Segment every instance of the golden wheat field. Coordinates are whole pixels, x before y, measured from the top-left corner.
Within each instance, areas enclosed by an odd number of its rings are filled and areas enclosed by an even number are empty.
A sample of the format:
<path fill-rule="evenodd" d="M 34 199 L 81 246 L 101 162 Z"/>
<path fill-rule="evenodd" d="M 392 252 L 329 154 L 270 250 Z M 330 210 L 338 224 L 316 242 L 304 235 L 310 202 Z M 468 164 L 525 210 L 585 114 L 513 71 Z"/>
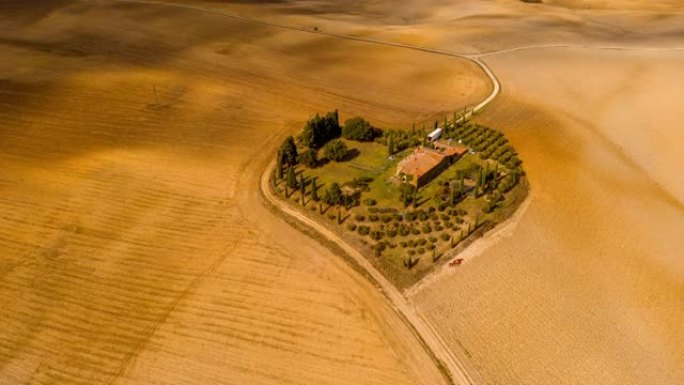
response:
<path fill-rule="evenodd" d="M 409 330 L 375 289 L 327 250 L 291 228 L 263 207 L 257 193 L 259 175 L 283 134 L 297 130 L 311 114 L 338 107 L 343 115 L 363 113 L 383 124 L 403 123 L 482 98 L 489 86 L 476 67 L 466 61 L 279 30 L 189 10 L 107 2 L 49 3 L 31 6 L 19 2 L 3 5 L 0 95 L 1 176 L 0 181 L 0 297 L 0 384 L 210 383 L 248 384 L 441 383 L 443 377 Z M 356 57 L 354 66 L 342 61 L 349 55 Z"/>
<path fill-rule="evenodd" d="M 447 382 L 415 335 L 376 288 L 331 251 L 293 228 L 266 207 L 257 189 L 261 174 L 283 137 L 298 131 L 309 115 L 338 108 L 343 118 L 361 114 L 382 127 L 407 127 L 480 102 L 492 89 L 479 67 L 464 59 L 281 28 L 271 24 L 430 47 L 452 52 L 481 53 L 502 83 L 502 95 L 476 119 L 505 132 L 521 154 L 533 190 L 524 211 L 499 239 L 482 241 L 472 250 L 481 250 L 456 271 L 445 268 L 406 294 L 454 349 L 464 349 L 487 384 L 684 384 L 684 242 L 684 179 L 681 175 L 684 116 L 681 109 L 684 47 L 684 7 L 677 0 L 553 1 L 533 5 L 511 0 L 423 1 L 176 1 L 165 4 L 108 1 L 8 1 L 0 3 L 0 318 L 0 384 L 438 384 Z M 227 16 L 219 12 L 260 19 L 259 23 Z"/>

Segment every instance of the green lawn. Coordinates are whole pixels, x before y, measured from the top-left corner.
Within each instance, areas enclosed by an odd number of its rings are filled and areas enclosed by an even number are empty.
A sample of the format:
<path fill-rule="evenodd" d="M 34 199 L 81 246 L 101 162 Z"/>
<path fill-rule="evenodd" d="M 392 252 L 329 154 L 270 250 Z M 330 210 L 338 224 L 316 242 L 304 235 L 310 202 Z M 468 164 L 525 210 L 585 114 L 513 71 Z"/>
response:
<path fill-rule="evenodd" d="M 321 193 L 333 182 L 343 184 L 356 178 L 369 177 L 374 178 L 369 186 L 371 191 L 363 193 L 362 199 L 370 198 L 378 200 L 378 206 L 394 207 L 400 205 L 398 187 L 390 182 L 390 178 L 396 171 L 397 163 L 412 150 L 407 150 L 403 153 L 397 154 L 391 160 L 388 155 L 386 146 L 376 143 L 343 140 L 350 150 L 357 150 L 360 154 L 351 160 L 340 162 L 329 162 L 322 166 L 313 169 L 303 168 L 306 177 L 318 177 L 318 185 L 323 186 Z"/>

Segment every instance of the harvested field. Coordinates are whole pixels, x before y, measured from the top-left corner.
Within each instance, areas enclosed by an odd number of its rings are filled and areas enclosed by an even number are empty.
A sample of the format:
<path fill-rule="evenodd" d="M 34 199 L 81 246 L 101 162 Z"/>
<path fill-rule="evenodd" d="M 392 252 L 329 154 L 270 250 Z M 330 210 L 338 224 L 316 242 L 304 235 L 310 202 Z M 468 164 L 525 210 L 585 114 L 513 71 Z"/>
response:
<path fill-rule="evenodd" d="M 9 1 L 0 3 L 0 217 L 0 379 L 3 384 L 199 383 L 252 384 L 434 384 L 444 380 L 430 359 L 381 295 L 332 253 L 290 227 L 262 206 L 257 190 L 259 175 L 284 134 L 296 132 L 308 115 L 338 107 L 343 116 L 362 115 L 382 126 L 406 126 L 483 99 L 490 85 L 474 65 L 454 58 L 273 28 L 188 9 L 106 1 Z M 577 48 L 533 48 L 485 57 L 502 81 L 504 94 L 478 119 L 505 132 L 519 151 L 533 189 L 529 206 L 511 232 L 460 267 L 433 277 L 409 296 L 453 347 L 464 347 L 489 384 L 683 384 L 684 267 L 681 258 L 684 215 L 681 175 L 681 87 L 683 51 L 661 51 L 683 46 L 684 16 L 679 0 L 553 1 L 532 5 L 513 0 L 477 1 L 346 2 L 252 1 L 230 2 L 177 0 L 185 4 L 206 6 L 300 27 L 422 45 L 458 52 L 486 52 L 540 45 L 573 45 Z M 589 49 L 585 46 L 644 48 L 634 51 Z"/>
<path fill-rule="evenodd" d="M 404 123 L 483 98 L 489 86 L 477 67 L 465 61 L 394 48 L 372 46 L 260 26 L 190 10 L 143 5 L 85 1 L 41 4 L 3 3 L 0 40 L 0 165 L 0 295 L 4 299 L 0 319 L 0 381 L 4 384 L 218 383 L 233 384 L 431 384 L 445 381 L 432 360 L 377 290 L 329 251 L 293 229 L 262 206 L 257 190 L 259 176 L 277 143 L 288 132 L 295 132 L 310 114 L 338 107 L 343 115 L 362 114 L 384 124 Z M 355 58 L 353 63 L 343 61 L 347 54 Z"/>
<path fill-rule="evenodd" d="M 504 84 L 504 94 L 479 118 L 486 124 L 500 126 L 522 155 L 532 188 L 531 204 L 515 227 L 456 272 L 445 270 L 410 295 L 454 347 L 465 347 L 490 384 L 674 384 L 684 382 L 684 336 L 680 331 L 684 316 L 684 266 L 682 260 L 684 221 L 684 192 L 679 170 L 684 160 L 676 148 L 684 142 L 681 130 L 684 118 L 678 105 L 684 94 L 672 81 L 683 77 L 684 51 L 625 51 L 572 48 L 549 48 L 506 53 L 485 58 Z"/>

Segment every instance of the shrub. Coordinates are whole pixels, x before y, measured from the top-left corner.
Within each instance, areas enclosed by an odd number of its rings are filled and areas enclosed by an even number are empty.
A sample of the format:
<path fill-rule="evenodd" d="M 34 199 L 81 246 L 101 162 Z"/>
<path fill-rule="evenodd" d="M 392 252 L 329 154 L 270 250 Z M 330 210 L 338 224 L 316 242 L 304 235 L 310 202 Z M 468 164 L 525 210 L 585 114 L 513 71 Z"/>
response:
<path fill-rule="evenodd" d="M 429 237 L 429 242 L 434 243 L 438 241 L 438 239 L 436 237 L 432 236 Z"/>
<path fill-rule="evenodd" d="M 383 238 L 384 234 L 382 231 L 376 230 L 374 230 L 370 232 L 370 237 L 374 240 L 380 240 Z"/>
<path fill-rule="evenodd" d="M 383 215 L 381 218 L 382 222 L 387 223 L 388 223 L 392 220 L 392 216 L 388 215 Z"/>
<path fill-rule="evenodd" d="M 387 230 L 387 236 L 391 238 L 395 237 L 397 234 L 397 230 L 395 229 L 391 229 Z"/>
<path fill-rule="evenodd" d="M 448 221 L 450 218 L 450 216 L 446 214 L 442 214 L 438 217 L 443 221 Z"/>
<path fill-rule="evenodd" d="M 352 223 L 351 223 L 347 225 L 347 229 L 351 231 L 355 231 L 357 227 L 357 225 Z"/>
<path fill-rule="evenodd" d="M 409 212 L 405 214 L 405 217 L 407 221 L 414 221 L 416 218 L 416 214 L 413 212 Z"/>
<path fill-rule="evenodd" d="M 370 231 L 370 227 L 366 226 L 359 226 L 358 229 L 359 234 L 362 235 L 368 235 Z"/>
<path fill-rule="evenodd" d="M 434 250 L 436 248 L 434 244 L 430 244 L 426 246 L 427 250 Z"/>
<path fill-rule="evenodd" d="M 423 238 L 419 238 L 421 239 L 417 239 L 416 243 L 418 244 L 416 245 L 424 246 L 427 242 L 427 240 Z"/>
<path fill-rule="evenodd" d="M 444 232 L 440 235 L 440 236 L 443 241 L 447 241 L 451 239 L 451 237 L 448 233 Z"/>
<path fill-rule="evenodd" d="M 340 204 L 343 199 L 343 195 L 340 187 L 338 183 L 333 182 L 329 188 L 325 192 L 324 200 L 327 204 L 332 205 Z"/>
<path fill-rule="evenodd" d="M 372 213 L 376 213 L 380 210 L 378 208 L 374 207 L 369 207 L 368 210 L 369 213 L 374 214 Z"/>
<path fill-rule="evenodd" d="M 328 159 L 338 162 L 342 161 L 347 156 L 348 150 L 346 144 L 340 140 L 335 139 L 325 144 L 324 148 L 323 148 L 325 156 Z"/>
<path fill-rule="evenodd" d="M 297 159 L 298 159 L 299 163 L 303 164 L 310 168 L 313 168 L 317 166 L 318 162 L 318 155 L 316 150 L 314 149 L 309 149 L 300 154 L 299 155 Z"/>
<path fill-rule="evenodd" d="M 360 214 L 356 214 L 354 218 L 357 222 L 362 222 L 367 218 L 364 215 Z"/>
<path fill-rule="evenodd" d="M 411 247 L 415 247 L 416 245 L 416 241 L 412 239 L 408 241 L 408 246 Z"/>
<path fill-rule="evenodd" d="M 425 253 L 425 249 L 422 247 L 421 247 L 417 249 L 417 253 L 418 255 L 423 254 Z"/>
<path fill-rule="evenodd" d="M 342 129 L 342 136 L 347 139 L 364 142 L 373 141 L 376 136 L 382 133 L 378 130 L 373 128 L 371 124 L 363 118 L 359 117 L 354 117 L 345 121 L 344 127 Z"/>
<path fill-rule="evenodd" d="M 423 225 L 421 229 L 424 234 L 428 234 L 428 233 L 432 232 L 432 229 L 429 224 L 428 225 L 427 223 Z"/>
<path fill-rule="evenodd" d="M 421 234 L 420 230 L 416 228 L 412 228 L 411 231 L 411 232 L 413 235 L 417 235 Z"/>
<path fill-rule="evenodd" d="M 376 200 L 371 198 L 368 198 L 364 200 L 364 204 L 366 204 L 368 206 L 375 206 L 377 204 Z"/>
<path fill-rule="evenodd" d="M 337 218 L 337 215 L 333 213 L 329 213 L 328 216 L 328 218 L 332 220 Z"/>
<path fill-rule="evenodd" d="M 373 222 L 377 222 L 379 220 L 379 216 L 376 214 L 371 214 L 369 217 L 369 221 Z"/>
<path fill-rule="evenodd" d="M 408 252 L 408 253 L 410 256 L 414 256 L 416 253 L 416 251 L 412 249 L 411 248 Z"/>
<path fill-rule="evenodd" d="M 400 245 L 402 248 L 406 248 L 408 245 L 409 244 L 405 241 L 401 241 L 400 244 Z"/>
<path fill-rule="evenodd" d="M 417 215 L 419 220 L 422 221 L 424 221 L 428 219 L 428 215 L 422 210 L 420 210 Z"/>
<path fill-rule="evenodd" d="M 382 252 L 386 249 L 386 245 L 384 243 L 380 242 L 381 243 L 378 243 L 374 246 L 374 250 L 375 252 L 378 256 L 382 254 Z"/>

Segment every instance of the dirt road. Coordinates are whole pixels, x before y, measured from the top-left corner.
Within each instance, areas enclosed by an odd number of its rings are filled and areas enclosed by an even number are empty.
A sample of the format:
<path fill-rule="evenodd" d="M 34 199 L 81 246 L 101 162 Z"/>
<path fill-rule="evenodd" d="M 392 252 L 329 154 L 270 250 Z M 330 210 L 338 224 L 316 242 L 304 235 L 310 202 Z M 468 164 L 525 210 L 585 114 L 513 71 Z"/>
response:
<path fill-rule="evenodd" d="M 432 326 L 406 299 L 364 256 L 334 233 L 315 221 L 284 204 L 272 194 L 269 184 L 269 177 L 272 172 L 275 163 L 271 162 L 262 177 L 260 183 L 261 192 L 268 202 L 287 215 L 298 220 L 338 246 L 370 275 L 393 306 L 411 326 L 418 336 L 426 345 L 434 356 L 445 365 L 456 384 L 482 384 L 483 380 L 474 368 L 470 365 L 464 352 L 449 348 Z"/>

